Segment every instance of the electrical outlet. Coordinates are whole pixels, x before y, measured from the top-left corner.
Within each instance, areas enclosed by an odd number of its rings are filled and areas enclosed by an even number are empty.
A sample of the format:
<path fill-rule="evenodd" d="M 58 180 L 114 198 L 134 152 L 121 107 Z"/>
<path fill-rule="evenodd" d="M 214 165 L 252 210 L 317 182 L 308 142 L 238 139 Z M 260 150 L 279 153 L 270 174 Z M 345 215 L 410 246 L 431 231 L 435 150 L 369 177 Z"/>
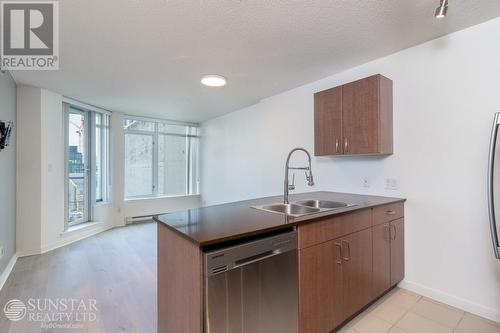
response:
<path fill-rule="evenodd" d="M 365 176 L 363 179 L 363 183 L 362 183 L 364 188 L 369 188 L 370 186 L 370 180 L 369 178 Z"/>
<path fill-rule="evenodd" d="M 386 181 L 386 189 L 389 190 L 397 190 L 398 188 L 398 184 L 396 179 L 394 178 L 387 178 Z"/>

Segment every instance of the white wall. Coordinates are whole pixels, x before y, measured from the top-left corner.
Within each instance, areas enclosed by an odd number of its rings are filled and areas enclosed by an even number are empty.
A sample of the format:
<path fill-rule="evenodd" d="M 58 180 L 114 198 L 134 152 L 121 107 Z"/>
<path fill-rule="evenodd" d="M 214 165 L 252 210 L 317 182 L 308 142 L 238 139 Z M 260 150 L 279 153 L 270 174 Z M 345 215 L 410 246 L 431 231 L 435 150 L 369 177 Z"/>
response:
<path fill-rule="evenodd" d="M 3 246 L 5 254 L 0 260 L 0 276 L 15 253 L 15 229 L 16 207 L 15 199 L 16 195 L 15 181 L 16 175 L 16 128 L 17 124 L 16 117 L 16 85 L 9 73 L 0 74 L 0 101 L 2 101 L 0 109 L 0 121 L 14 121 L 14 131 L 11 135 L 10 143 L 9 147 L 0 152 L 0 168 L 2 178 L 0 188 L 0 246 Z M 0 277 L 0 288 L 2 282 Z"/>
<path fill-rule="evenodd" d="M 29 253 L 39 250 L 41 246 L 41 162 L 42 149 L 41 148 L 41 114 L 40 110 L 41 98 L 41 90 L 37 88 L 19 85 L 17 89 L 17 184 L 16 202 L 17 204 L 16 229 L 16 252 Z"/>
<path fill-rule="evenodd" d="M 64 229 L 64 134 L 62 104 L 62 96 L 46 90 L 34 87 L 20 85 L 17 92 L 18 106 L 18 138 L 19 146 L 17 156 L 18 160 L 17 187 L 17 253 L 22 256 L 43 252 L 53 248 L 63 241 L 62 236 Z"/>
<path fill-rule="evenodd" d="M 41 248 L 43 249 L 52 247 L 60 238 L 61 233 L 64 231 L 64 188 L 65 184 L 64 179 L 64 139 L 65 141 L 63 121 L 62 96 L 58 94 L 42 89 L 41 90 L 41 101 L 40 105 L 41 121 L 41 136 L 40 140 L 41 146 L 41 159 L 40 163 L 41 183 Z"/>
<path fill-rule="evenodd" d="M 500 262 L 494 259 L 489 233 L 486 196 L 486 175 L 489 138 L 494 112 L 500 111 L 500 97 L 498 79 L 500 71 L 500 18 L 468 29 L 400 52 L 264 100 L 258 104 L 203 123 L 202 158 L 202 197 L 204 205 L 282 193 L 283 168 L 286 155 L 293 147 L 302 146 L 313 152 L 313 93 L 318 91 L 380 72 L 394 81 L 394 155 L 385 158 L 375 157 L 336 157 L 314 158 L 313 169 L 317 186 L 306 188 L 304 177 L 297 175 L 298 192 L 306 190 L 326 190 L 406 197 L 406 279 L 403 285 L 416 291 L 495 320 L 500 321 Z M 385 190 L 385 178 L 397 178 L 399 191 Z M 371 186 L 368 190 L 362 187 L 362 179 L 366 176 L 370 179 Z"/>

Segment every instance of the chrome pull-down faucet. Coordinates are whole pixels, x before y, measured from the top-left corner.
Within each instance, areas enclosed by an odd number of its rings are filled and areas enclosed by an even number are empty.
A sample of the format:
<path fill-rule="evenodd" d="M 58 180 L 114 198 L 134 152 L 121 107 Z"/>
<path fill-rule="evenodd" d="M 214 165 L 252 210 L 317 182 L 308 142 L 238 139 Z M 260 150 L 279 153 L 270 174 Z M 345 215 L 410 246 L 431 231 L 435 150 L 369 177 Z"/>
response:
<path fill-rule="evenodd" d="M 292 184 L 289 184 L 289 170 L 305 170 L 306 179 L 308 186 L 314 186 L 314 181 L 311 166 L 311 155 L 306 149 L 302 148 L 293 148 L 288 155 L 285 166 L 284 194 L 284 198 L 283 200 L 284 204 L 289 204 L 289 191 L 295 189 L 294 176 L 293 177 Z M 306 153 L 308 157 L 308 167 L 290 167 L 289 164 L 292 154 L 297 151 L 302 151 Z"/>

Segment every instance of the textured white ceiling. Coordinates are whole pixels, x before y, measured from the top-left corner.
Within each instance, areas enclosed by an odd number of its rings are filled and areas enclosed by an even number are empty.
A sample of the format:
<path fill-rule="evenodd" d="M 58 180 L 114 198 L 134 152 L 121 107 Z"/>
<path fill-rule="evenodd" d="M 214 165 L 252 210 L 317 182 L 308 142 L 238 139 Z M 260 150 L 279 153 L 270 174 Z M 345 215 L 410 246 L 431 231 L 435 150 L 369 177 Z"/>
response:
<path fill-rule="evenodd" d="M 306 83 L 328 76 L 345 69 L 469 26 L 500 16 L 500 0 L 450 0 L 449 14 L 445 20 L 434 20 L 433 15 L 439 0 L 233 0 L 60 0 L 60 71 L 20 71 L 12 73 L 17 82 L 39 86 L 102 107 L 131 114 L 154 116 L 176 120 L 201 121 L 256 103 L 261 99 Z M 210 88 L 199 85 L 200 76 L 208 73 L 216 73 L 228 77 L 228 85 L 223 88 Z"/>

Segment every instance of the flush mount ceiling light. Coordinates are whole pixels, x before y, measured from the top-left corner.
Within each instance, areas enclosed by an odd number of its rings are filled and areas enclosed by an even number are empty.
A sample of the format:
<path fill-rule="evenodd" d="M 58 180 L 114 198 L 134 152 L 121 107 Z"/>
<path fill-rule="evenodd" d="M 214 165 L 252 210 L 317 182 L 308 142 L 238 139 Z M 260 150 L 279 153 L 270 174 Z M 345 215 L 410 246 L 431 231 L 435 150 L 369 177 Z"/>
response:
<path fill-rule="evenodd" d="M 220 75 L 212 74 L 208 74 L 210 75 L 205 75 L 201 77 L 201 83 L 206 86 L 213 87 L 218 87 L 225 86 L 227 82 L 225 77 L 224 77 Z"/>
<path fill-rule="evenodd" d="M 435 14 L 435 18 L 443 18 L 446 16 L 448 8 L 448 0 L 441 0 L 438 8 L 436 8 Z"/>

